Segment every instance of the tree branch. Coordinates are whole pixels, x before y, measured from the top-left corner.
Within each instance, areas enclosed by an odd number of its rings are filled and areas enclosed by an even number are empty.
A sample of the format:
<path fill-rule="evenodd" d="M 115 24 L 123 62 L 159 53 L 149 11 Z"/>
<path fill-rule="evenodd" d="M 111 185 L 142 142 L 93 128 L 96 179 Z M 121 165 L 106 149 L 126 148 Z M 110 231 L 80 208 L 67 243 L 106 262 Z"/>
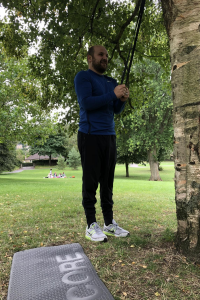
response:
<path fill-rule="evenodd" d="M 76 59 L 82 47 L 82 40 L 83 36 L 81 37 L 79 37 L 79 47 L 75 55 L 75 59 Z"/>
<path fill-rule="evenodd" d="M 93 23 L 96 10 L 98 5 L 100 1 L 101 0 L 97 0 L 97 1 L 94 7 L 91 18 L 90 17 L 91 21 L 91 32 L 93 35 Z"/>
<path fill-rule="evenodd" d="M 122 55 L 122 51 L 120 49 L 119 44 L 117 44 L 117 48 L 116 46 L 118 52 L 121 59 L 123 60 L 125 66 L 126 60 L 126 58 Z"/>
<path fill-rule="evenodd" d="M 138 13 L 140 6 L 142 0 L 138 0 L 138 1 L 135 8 L 134 12 L 132 14 L 121 27 L 121 29 L 117 36 L 113 42 L 114 44 L 118 44 L 121 37 L 124 31 L 127 27 L 134 19 L 135 17 Z"/>

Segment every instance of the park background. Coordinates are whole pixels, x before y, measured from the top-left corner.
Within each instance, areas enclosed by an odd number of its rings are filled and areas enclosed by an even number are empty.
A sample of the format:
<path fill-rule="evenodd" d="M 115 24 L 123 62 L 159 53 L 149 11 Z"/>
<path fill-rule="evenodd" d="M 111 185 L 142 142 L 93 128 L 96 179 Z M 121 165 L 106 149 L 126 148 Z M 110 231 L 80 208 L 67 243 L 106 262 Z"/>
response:
<path fill-rule="evenodd" d="M 6 19 L 0 21 L 0 66 L 1 70 L 0 83 L 0 128 L 1 232 L 1 298 L 6 299 L 9 275 L 13 254 L 24 249 L 76 242 L 80 242 L 95 268 L 116 299 L 198 299 L 199 261 L 199 150 L 199 115 L 197 107 L 199 99 L 199 70 L 198 66 L 199 32 L 199 4 L 194 1 L 159 1 L 147 0 L 134 58 L 134 62 L 129 75 L 130 101 L 121 115 L 115 118 L 118 146 L 118 164 L 116 169 L 115 192 L 116 220 L 130 227 L 131 237 L 125 240 L 112 239 L 112 243 L 101 245 L 88 245 L 83 236 L 85 224 L 82 218 L 81 193 L 81 170 L 70 167 L 70 154 L 72 150 L 77 161 L 77 149 L 74 142 L 78 126 L 78 106 L 73 86 L 74 75 L 81 69 L 87 69 L 86 52 L 89 45 L 102 43 L 108 50 L 110 56 L 108 74 L 114 77 L 120 82 L 126 59 L 135 31 L 135 26 L 141 0 L 135 1 L 53 1 L 28 1 L 14 0 L 10 2 L 2 0 L 0 4 L 8 9 Z M 67 179 L 57 179 L 53 182 L 43 178 L 50 172 L 47 168 L 37 165 L 34 170 L 12 173 L 6 172 L 18 169 L 25 158 L 27 149 L 50 157 L 59 155 L 68 164 L 66 168 Z M 23 143 L 23 152 L 15 151 L 18 143 Z M 130 168 L 131 163 L 139 164 L 139 168 Z M 162 163 L 172 157 L 176 165 L 171 162 Z M 54 147 L 48 147 L 54 139 Z"/>
<path fill-rule="evenodd" d="M 129 299 L 199 299 L 199 265 L 187 260 L 185 256 L 177 252 L 174 243 L 177 223 L 176 218 L 174 196 L 174 162 L 167 161 L 161 164 L 163 170 L 161 171 L 162 181 L 149 181 L 150 173 L 149 164 L 129 167 L 129 178 L 126 177 L 125 166 L 118 164 L 116 168 L 114 187 L 114 217 L 119 224 L 130 231 L 130 238 L 118 238 L 110 237 L 107 243 L 92 243 L 84 238 L 86 223 L 81 201 L 82 172 L 80 166 L 76 171 L 68 166 L 63 170 L 67 178 L 55 178 L 50 179 L 44 178 L 49 172 L 49 168 L 40 166 L 34 169 L 11 173 L 4 173 L 0 175 L 1 194 L 0 199 L 0 225 L 1 263 L 0 267 L 1 291 L 0 299 L 5 300 L 7 293 L 8 283 L 13 254 L 16 252 L 28 249 L 76 243 L 80 243 L 92 263 L 100 278 L 108 288 L 116 300 Z M 97 190 L 97 220 L 103 227 L 103 220 L 100 207 L 99 190 Z M 52 171 L 61 172 L 54 165 Z"/>

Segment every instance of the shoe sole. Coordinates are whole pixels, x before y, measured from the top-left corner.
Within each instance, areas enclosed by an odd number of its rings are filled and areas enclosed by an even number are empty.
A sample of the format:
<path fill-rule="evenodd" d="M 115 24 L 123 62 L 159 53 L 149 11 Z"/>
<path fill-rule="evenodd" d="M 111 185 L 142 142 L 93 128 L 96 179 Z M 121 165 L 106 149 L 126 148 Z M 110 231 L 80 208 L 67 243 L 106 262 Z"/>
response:
<path fill-rule="evenodd" d="M 115 235 L 115 234 L 104 231 L 103 232 L 104 234 L 108 236 L 121 237 L 126 237 L 130 235 L 130 233 L 126 234 L 119 235 Z"/>
<path fill-rule="evenodd" d="M 91 241 L 98 242 L 107 242 L 107 237 L 106 237 L 103 239 L 92 239 L 91 237 L 87 236 L 85 236 L 86 239 Z"/>

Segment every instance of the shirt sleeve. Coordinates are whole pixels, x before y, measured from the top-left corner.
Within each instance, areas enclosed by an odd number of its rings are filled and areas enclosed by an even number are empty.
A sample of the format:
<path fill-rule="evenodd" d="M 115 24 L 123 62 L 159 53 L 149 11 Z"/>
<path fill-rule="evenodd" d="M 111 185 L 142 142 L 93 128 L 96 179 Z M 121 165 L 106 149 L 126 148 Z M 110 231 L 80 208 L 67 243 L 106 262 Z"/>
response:
<path fill-rule="evenodd" d="M 127 102 L 124 102 L 119 99 L 117 99 L 114 103 L 114 113 L 117 114 L 121 113 L 123 110 L 125 106 L 125 103 Z"/>
<path fill-rule="evenodd" d="M 80 71 L 76 76 L 74 81 L 76 94 L 77 94 L 78 100 L 81 107 L 86 110 L 94 110 L 98 109 L 103 106 L 108 104 L 110 101 L 114 101 L 118 100 L 114 92 L 114 91 L 109 92 L 105 94 L 98 96 L 92 96 L 92 84 L 89 77 L 87 73 L 83 71 Z M 116 109 L 118 110 L 118 106 Z"/>
<path fill-rule="evenodd" d="M 116 97 L 116 100 L 114 102 L 114 113 L 117 114 L 121 113 L 123 110 L 125 106 L 125 103 L 127 103 L 122 101 Z M 115 81 L 115 86 L 119 85 L 118 84 L 116 80 Z"/>

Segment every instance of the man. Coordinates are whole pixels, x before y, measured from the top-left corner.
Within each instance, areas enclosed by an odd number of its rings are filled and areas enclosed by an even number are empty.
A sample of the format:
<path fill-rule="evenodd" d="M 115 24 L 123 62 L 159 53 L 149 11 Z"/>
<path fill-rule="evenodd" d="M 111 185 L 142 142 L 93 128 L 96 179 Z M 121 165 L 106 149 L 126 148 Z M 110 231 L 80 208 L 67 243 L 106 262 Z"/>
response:
<path fill-rule="evenodd" d="M 129 96 L 129 92 L 125 85 L 118 85 L 115 79 L 102 74 L 106 71 L 108 63 L 108 51 L 102 46 L 97 45 L 90 48 L 87 54 L 88 70 L 79 72 L 74 79 L 75 89 L 77 95 L 80 108 L 80 118 L 78 136 L 78 146 L 81 158 L 83 173 L 82 195 L 83 199 L 82 203 L 84 208 L 87 221 L 86 238 L 93 241 L 107 241 L 107 235 L 121 237 L 127 236 L 130 233 L 117 225 L 113 218 L 113 204 L 112 193 L 113 189 L 114 173 L 116 162 L 116 139 L 114 125 L 114 113 L 118 114 L 124 109 L 125 103 Z M 96 198 L 96 191 L 98 187 L 98 183 L 100 183 L 100 190 L 101 206 L 105 224 L 104 225 L 103 232 L 96 221 L 96 212 L 95 208 Z"/>

